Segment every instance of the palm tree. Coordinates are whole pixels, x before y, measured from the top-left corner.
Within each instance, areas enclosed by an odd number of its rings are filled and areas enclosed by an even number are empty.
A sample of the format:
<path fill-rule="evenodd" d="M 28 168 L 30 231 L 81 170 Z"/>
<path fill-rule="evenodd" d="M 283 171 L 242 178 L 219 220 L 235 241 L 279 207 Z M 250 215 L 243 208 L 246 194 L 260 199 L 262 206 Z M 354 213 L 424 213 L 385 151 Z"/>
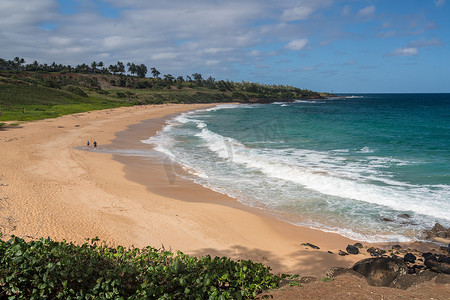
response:
<path fill-rule="evenodd" d="M 127 64 L 128 68 L 128 71 L 133 75 L 135 74 L 137 70 L 137 66 L 133 63 L 128 62 Z"/>
<path fill-rule="evenodd" d="M 102 74 L 104 71 L 103 67 L 104 65 L 102 61 L 101 60 L 98 64 L 98 66 L 101 70 Z"/>
<path fill-rule="evenodd" d="M 91 66 L 93 73 L 96 73 L 97 69 L 97 64 L 94 60 L 91 64 Z"/>

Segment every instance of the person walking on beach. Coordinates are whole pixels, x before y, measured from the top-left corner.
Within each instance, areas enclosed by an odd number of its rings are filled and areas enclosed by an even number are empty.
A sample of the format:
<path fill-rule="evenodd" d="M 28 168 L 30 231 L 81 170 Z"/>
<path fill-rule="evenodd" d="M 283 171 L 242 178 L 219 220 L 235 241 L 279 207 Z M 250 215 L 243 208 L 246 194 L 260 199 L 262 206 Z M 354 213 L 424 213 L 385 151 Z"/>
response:
<path fill-rule="evenodd" d="M 93 142 L 94 148 L 97 148 L 97 142 L 95 141 Z"/>
<path fill-rule="evenodd" d="M 90 145 L 90 142 L 88 140 L 87 142 L 87 147 L 91 146 Z"/>

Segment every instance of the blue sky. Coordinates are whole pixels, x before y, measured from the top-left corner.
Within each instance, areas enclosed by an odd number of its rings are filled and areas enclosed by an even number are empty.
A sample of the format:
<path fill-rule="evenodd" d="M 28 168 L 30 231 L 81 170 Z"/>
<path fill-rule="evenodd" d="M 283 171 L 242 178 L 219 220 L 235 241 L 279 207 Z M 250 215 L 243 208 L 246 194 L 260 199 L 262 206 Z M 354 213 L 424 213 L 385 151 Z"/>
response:
<path fill-rule="evenodd" d="M 450 1 L 442 0 L 286 0 L 282 1 L 234 0 L 225 1 L 215 0 L 170 1 L 152 0 L 1 0 L 0 5 L 0 57 L 7 59 L 22 57 L 29 63 L 36 60 L 42 63 L 54 62 L 72 65 L 102 61 L 106 66 L 118 61 L 138 63 L 157 68 L 162 74 L 189 75 L 196 72 L 219 79 L 242 80 L 263 83 L 287 84 L 318 91 L 337 92 L 450 92 Z"/>

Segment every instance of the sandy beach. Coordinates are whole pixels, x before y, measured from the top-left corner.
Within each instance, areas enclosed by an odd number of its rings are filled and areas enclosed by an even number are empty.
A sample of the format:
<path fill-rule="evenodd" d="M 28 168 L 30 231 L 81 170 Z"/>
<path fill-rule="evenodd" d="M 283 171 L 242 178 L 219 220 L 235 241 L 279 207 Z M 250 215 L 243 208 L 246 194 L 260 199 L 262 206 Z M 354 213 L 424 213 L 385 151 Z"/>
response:
<path fill-rule="evenodd" d="M 6 184 L 0 192 L 9 198 L 1 215 L 11 215 L 15 219 L 17 228 L 13 233 L 18 236 L 47 237 L 81 243 L 87 238 L 98 237 L 111 245 L 163 248 L 195 255 L 225 255 L 235 259 L 250 259 L 271 266 L 275 272 L 294 273 L 323 277 L 327 269 L 334 266 L 350 266 L 356 261 L 367 258 L 367 254 L 339 256 L 336 251 L 356 242 L 338 235 L 291 225 L 276 219 L 261 210 L 245 207 L 235 200 L 202 187 L 177 175 L 181 170 L 157 157 L 142 157 L 107 154 L 121 149 L 148 150 L 152 147 L 139 141 L 152 135 L 164 125 L 164 119 L 182 112 L 212 106 L 208 105 L 163 105 L 159 106 L 137 106 L 75 114 L 53 119 L 25 123 L 16 128 L 0 131 L 0 174 L 2 182 Z M 87 151 L 86 140 L 98 142 L 100 149 Z M 310 249 L 300 244 L 308 242 L 319 246 L 320 250 Z"/>

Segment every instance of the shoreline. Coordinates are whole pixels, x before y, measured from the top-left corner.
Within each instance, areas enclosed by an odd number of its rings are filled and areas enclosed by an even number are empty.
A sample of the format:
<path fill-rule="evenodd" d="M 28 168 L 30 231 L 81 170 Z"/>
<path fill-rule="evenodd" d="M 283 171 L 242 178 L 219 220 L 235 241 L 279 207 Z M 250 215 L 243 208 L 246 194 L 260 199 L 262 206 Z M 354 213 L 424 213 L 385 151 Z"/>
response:
<path fill-rule="evenodd" d="M 216 105 L 171 105 L 128 107 L 83 113 L 27 123 L 0 133 L 0 174 L 7 185 L 0 191 L 9 197 L 7 210 L 17 221 L 17 230 L 12 233 L 18 236 L 48 237 L 82 243 L 88 238 L 98 237 L 112 245 L 143 247 L 148 246 L 197 255 L 227 256 L 234 259 L 249 259 L 271 266 L 275 273 L 295 273 L 320 277 L 331 267 L 350 267 L 354 262 L 371 256 L 366 254 L 338 256 L 336 251 L 356 242 L 336 234 L 288 224 L 259 209 L 245 206 L 230 197 L 220 194 L 179 177 L 175 177 L 175 184 L 171 184 L 167 175 L 167 166 L 155 157 L 120 156 L 92 151 L 81 151 L 75 148 L 86 144 L 86 140 L 97 140 L 100 149 L 125 149 L 144 150 L 151 146 L 140 142 L 139 136 L 145 133 L 146 139 L 160 129 L 169 117 L 186 111 L 215 106 Z M 308 249 L 301 243 L 310 243 L 320 246 L 320 250 Z M 172 169 L 176 173 L 182 170 Z"/>
<path fill-rule="evenodd" d="M 192 178 L 180 165 L 164 160 L 164 155 L 160 154 L 151 145 L 140 142 L 154 135 L 165 126 L 166 121 L 180 114 L 167 115 L 162 118 L 146 120 L 128 127 L 125 131 L 116 133 L 116 137 L 111 144 L 106 146 L 108 150 L 115 150 L 125 149 L 131 152 L 149 151 L 157 154 L 149 157 L 138 157 L 114 155 L 113 159 L 124 165 L 125 178 L 145 186 L 149 192 L 181 202 L 185 205 L 190 206 L 189 212 L 196 215 L 200 214 L 203 219 L 212 219 L 209 227 L 217 229 L 218 222 L 214 222 L 215 219 L 232 219 L 223 222 L 224 227 L 228 225 L 228 235 L 232 231 L 233 237 L 212 238 L 215 232 L 209 233 L 210 243 L 214 243 L 214 247 L 210 247 L 198 249 L 184 246 L 181 250 L 185 253 L 195 255 L 205 255 L 226 256 L 236 259 L 250 259 L 270 265 L 275 271 L 297 273 L 305 268 L 294 268 L 287 266 L 293 264 L 295 259 L 292 254 L 285 250 L 286 248 L 293 252 L 300 251 L 302 256 L 309 257 L 306 261 L 314 257 L 324 261 L 331 259 L 332 263 L 328 264 L 318 272 L 310 270 L 308 275 L 323 275 L 330 266 L 349 266 L 359 259 L 352 257 L 333 257 L 327 252 L 332 250 L 336 252 L 356 242 L 335 233 L 329 233 L 318 230 L 293 225 L 277 218 L 268 212 L 261 209 L 247 206 L 228 196 L 214 191 L 195 183 Z M 282 241 L 282 245 L 277 245 L 276 250 L 279 254 L 276 259 L 266 250 L 263 244 L 273 243 L 268 236 L 266 241 L 263 233 L 276 235 L 278 242 Z M 300 244 L 308 242 L 314 244 L 314 242 L 321 247 L 320 251 L 309 249 Z M 238 245 L 233 241 L 237 236 L 246 237 L 244 242 Z M 198 223 L 199 217 L 184 215 L 193 223 Z M 179 241 L 167 246 L 173 249 L 179 249 Z M 260 246 L 254 250 L 241 244 L 249 244 L 253 246 Z"/>

